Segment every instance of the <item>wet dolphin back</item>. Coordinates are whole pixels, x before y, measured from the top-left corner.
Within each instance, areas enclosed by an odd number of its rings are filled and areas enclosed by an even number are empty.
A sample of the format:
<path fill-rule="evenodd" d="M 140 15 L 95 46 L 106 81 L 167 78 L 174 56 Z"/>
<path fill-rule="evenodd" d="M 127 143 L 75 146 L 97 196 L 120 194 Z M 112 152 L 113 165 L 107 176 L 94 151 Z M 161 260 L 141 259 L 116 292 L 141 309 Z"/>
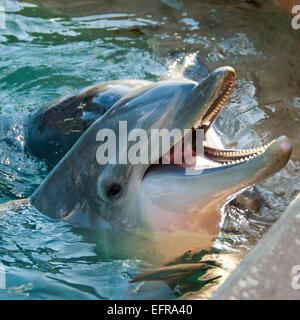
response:
<path fill-rule="evenodd" d="M 61 97 L 51 102 L 30 115 L 26 124 L 25 136 L 26 150 L 31 154 L 39 158 L 45 159 L 50 165 L 55 166 L 75 143 L 78 139 L 89 127 L 93 122 L 103 115 L 121 98 L 133 90 L 149 84 L 149 81 L 137 80 L 121 80 L 102 83 L 94 86 L 83 89 Z"/>

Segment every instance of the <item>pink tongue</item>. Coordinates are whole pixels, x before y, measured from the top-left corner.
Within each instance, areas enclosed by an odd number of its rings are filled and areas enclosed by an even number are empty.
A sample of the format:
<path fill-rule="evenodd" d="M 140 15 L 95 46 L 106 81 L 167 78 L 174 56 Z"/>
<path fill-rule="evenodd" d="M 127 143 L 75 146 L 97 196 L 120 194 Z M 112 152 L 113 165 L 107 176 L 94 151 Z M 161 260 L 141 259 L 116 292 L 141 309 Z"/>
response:
<path fill-rule="evenodd" d="M 214 168 L 217 167 L 221 166 L 221 164 L 212 160 L 208 159 L 207 157 L 197 156 L 195 168 L 196 169 Z"/>
<path fill-rule="evenodd" d="M 168 154 L 163 156 L 164 163 L 167 163 L 176 165 L 180 167 L 197 169 L 212 168 L 220 166 L 221 165 L 217 162 L 211 160 L 203 155 L 200 155 L 196 156 L 196 153 L 192 150 L 192 146 L 188 144 L 184 150 L 183 146 L 182 148 L 184 152 L 176 150 L 176 148 L 171 148 L 169 156 Z"/>
<path fill-rule="evenodd" d="M 188 168 L 195 167 L 197 159 L 195 152 L 192 149 L 192 147 L 189 143 L 184 150 L 184 148 L 183 144 L 182 146 L 182 150 L 174 148 L 174 147 L 170 150 L 169 154 L 164 155 L 162 158 L 164 160 L 163 163 L 175 164 L 176 165 L 180 167 Z"/>

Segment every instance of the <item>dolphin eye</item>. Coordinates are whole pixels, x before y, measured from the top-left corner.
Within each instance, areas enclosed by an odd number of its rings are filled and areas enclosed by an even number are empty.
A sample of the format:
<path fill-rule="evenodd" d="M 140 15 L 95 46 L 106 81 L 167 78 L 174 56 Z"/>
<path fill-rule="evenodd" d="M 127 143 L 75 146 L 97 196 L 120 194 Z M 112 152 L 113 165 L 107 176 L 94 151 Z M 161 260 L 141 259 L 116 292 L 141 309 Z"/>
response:
<path fill-rule="evenodd" d="M 114 184 L 110 186 L 107 192 L 107 197 L 113 197 L 117 195 L 121 192 L 121 186 L 117 184 Z"/>

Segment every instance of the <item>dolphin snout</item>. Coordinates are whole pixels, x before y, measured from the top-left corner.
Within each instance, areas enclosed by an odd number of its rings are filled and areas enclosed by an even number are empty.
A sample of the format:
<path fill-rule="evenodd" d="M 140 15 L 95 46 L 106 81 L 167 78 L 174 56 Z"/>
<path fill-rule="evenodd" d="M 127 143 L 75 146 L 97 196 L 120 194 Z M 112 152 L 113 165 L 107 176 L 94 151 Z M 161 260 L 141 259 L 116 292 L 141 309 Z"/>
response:
<path fill-rule="evenodd" d="M 278 154 L 279 158 L 286 157 L 287 157 L 287 161 L 288 160 L 292 152 L 293 148 L 291 141 L 285 136 L 282 136 L 277 139 L 277 142 L 275 146 Z"/>

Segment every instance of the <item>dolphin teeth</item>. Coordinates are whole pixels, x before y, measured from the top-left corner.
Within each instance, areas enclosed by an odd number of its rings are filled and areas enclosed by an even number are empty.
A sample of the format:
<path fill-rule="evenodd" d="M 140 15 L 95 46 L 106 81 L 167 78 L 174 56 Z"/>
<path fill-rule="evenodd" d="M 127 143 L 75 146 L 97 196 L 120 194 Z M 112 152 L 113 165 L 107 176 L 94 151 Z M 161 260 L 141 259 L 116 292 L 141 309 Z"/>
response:
<path fill-rule="evenodd" d="M 236 150 L 236 151 L 228 149 L 229 150 L 224 150 L 220 151 L 220 150 L 209 147 L 206 150 L 207 154 L 211 155 L 213 160 L 214 160 L 220 163 L 220 165 L 225 166 L 246 162 L 256 158 L 265 152 L 269 146 L 273 144 L 275 140 L 273 140 L 265 145 L 258 147 L 249 149 L 241 150 Z"/>
<path fill-rule="evenodd" d="M 234 86 L 236 82 L 235 80 L 236 79 L 231 77 L 230 79 L 226 79 L 225 82 L 226 82 L 224 86 L 220 92 L 218 93 L 218 97 L 214 101 L 216 104 L 211 112 L 203 117 L 199 124 L 199 128 L 203 125 L 207 126 L 211 126 L 214 122 L 216 118 L 216 114 L 220 112 L 220 111 L 228 100 L 229 97 L 232 92 Z"/>

